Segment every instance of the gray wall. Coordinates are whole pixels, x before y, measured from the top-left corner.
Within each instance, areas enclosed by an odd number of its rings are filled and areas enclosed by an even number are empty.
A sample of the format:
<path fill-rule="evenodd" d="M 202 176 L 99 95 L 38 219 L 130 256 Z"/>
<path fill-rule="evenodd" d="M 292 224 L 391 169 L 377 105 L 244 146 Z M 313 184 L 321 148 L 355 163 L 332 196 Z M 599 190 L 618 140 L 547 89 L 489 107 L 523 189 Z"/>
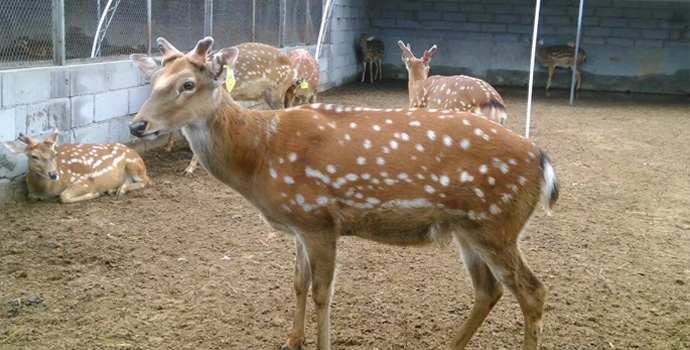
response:
<path fill-rule="evenodd" d="M 432 74 L 467 74 L 483 78 L 495 85 L 527 85 L 529 67 L 530 47 L 523 39 L 531 39 L 534 16 L 535 0 L 433 0 L 411 1 L 377 0 L 371 13 L 371 30 L 386 43 L 385 65 L 384 74 L 396 78 L 408 77 L 401 62 L 397 40 L 409 41 L 417 57 L 434 43 L 439 48 L 432 60 Z M 632 1 L 602 1 L 586 1 L 583 19 L 583 33 L 581 45 L 587 54 L 587 61 L 583 66 L 582 89 L 679 94 L 690 94 L 690 2 Z M 561 45 L 575 40 L 579 0 L 544 0 L 542 4 L 539 33 L 546 45 Z M 570 87 L 570 70 L 557 69 L 554 79 L 554 87 Z M 536 86 L 546 85 L 547 69 L 540 66 L 535 78 Z"/>
<path fill-rule="evenodd" d="M 61 132 L 59 143 L 84 142 L 121 142 L 133 144 L 139 151 L 152 149 L 165 143 L 167 136 L 151 142 L 136 141 L 129 133 L 128 124 L 151 92 L 144 77 L 130 61 L 120 61 L 59 67 L 43 67 L 0 71 L 0 143 L 15 140 L 19 132 L 38 138 L 44 138 L 56 126 Z M 358 78 L 358 65 L 354 47 L 356 34 L 368 29 L 369 0 L 336 0 L 332 15 L 331 29 L 327 34 L 320 61 L 320 91 L 343 84 Z M 0 203 L 23 194 L 23 176 L 27 167 L 26 157 L 14 155 L 4 145 L 0 145 Z M 248 107 L 258 107 L 257 103 L 243 103 Z M 314 53 L 315 46 L 304 47 Z M 293 48 L 285 48 L 286 52 Z"/>

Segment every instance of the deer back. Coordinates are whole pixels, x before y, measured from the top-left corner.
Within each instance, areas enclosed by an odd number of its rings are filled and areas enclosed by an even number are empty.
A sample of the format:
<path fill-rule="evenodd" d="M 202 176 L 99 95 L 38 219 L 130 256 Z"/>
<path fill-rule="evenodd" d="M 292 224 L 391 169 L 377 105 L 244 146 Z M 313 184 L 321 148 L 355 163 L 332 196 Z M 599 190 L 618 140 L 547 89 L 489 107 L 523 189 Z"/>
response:
<path fill-rule="evenodd" d="M 571 67 L 573 64 L 575 48 L 567 45 L 559 45 L 557 46 L 548 46 L 539 48 L 537 54 L 537 59 L 541 64 L 546 66 L 550 64 L 561 67 Z M 586 54 L 584 50 L 580 48 L 578 52 L 578 63 L 583 63 L 586 59 Z"/>
<path fill-rule="evenodd" d="M 263 95 L 266 90 L 280 91 L 282 97 L 294 81 L 294 71 L 287 55 L 277 48 L 268 45 L 257 43 L 246 43 L 235 46 L 239 51 L 239 55 L 236 63 L 234 67 L 234 72 L 236 84 L 232 92 L 232 98 L 239 100 L 254 101 L 263 99 Z"/>
<path fill-rule="evenodd" d="M 295 72 L 295 81 L 306 81 L 308 84 L 308 88 L 304 89 L 299 86 L 298 84 L 294 86 L 294 95 L 302 100 L 306 100 L 318 92 L 319 76 L 319 67 L 318 63 L 312 55 L 306 50 L 302 49 L 298 49 L 290 52 L 289 58 Z"/>
<path fill-rule="evenodd" d="M 504 102 L 499 93 L 489 84 L 483 80 L 463 75 L 457 76 L 432 76 L 417 84 L 413 88 L 415 93 L 411 95 L 410 107 L 424 107 L 442 109 L 450 109 L 458 111 L 466 111 L 479 112 L 484 106 L 493 105 L 503 108 Z"/>

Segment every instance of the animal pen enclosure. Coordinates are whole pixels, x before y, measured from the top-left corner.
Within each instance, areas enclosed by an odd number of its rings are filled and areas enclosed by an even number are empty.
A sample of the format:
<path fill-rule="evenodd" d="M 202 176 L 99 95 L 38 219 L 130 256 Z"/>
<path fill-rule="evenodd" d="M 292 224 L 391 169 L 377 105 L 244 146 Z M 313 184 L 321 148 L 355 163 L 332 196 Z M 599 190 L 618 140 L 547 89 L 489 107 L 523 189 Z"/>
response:
<path fill-rule="evenodd" d="M 581 47 L 587 52 L 580 99 L 570 107 L 567 92 L 557 89 L 547 97 L 542 91 L 547 79 L 545 67 L 536 70 L 532 138 L 551 157 L 561 183 L 561 196 L 550 217 L 538 211 L 522 233 L 521 249 L 532 270 L 548 288 L 540 349 L 588 350 L 617 349 L 681 350 L 690 348 L 688 321 L 690 274 L 690 185 L 688 178 L 690 63 L 690 4 L 680 1 L 607 1 L 585 1 Z M 200 168 L 195 178 L 180 176 L 193 153 L 182 141 L 169 153 L 160 149 L 163 140 L 137 144 L 155 186 L 117 198 L 108 196 L 74 206 L 16 200 L 0 206 L 0 350 L 175 349 L 277 349 L 289 333 L 293 316 L 294 237 L 267 227 L 250 202 Z M 49 0 L 0 2 L 2 57 L 0 61 L 0 142 L 14 140 L 19 132 L 40 138 L 56 127 L 62 131 L 60 143 L 133 142 L 128 125 L 149 95 L 151 87 L 125 54 L 151 50 L 147 35 L 162 36 L 182 50 L 190 50 L 205 34 L 213 34 L 216 48 L 254 40 L 290 50 L 295 44 L 314 51 L 323 12 L 322 1 L 240 1 L 151 1 L 149 22 L 146 1 L 64 1 L 64 26 L 56 20 Z M 417 55 L 435 43 L 439 48 L 431 63 L 431 74 L 468 74 L 492 83 L 504 98 L 508 118 L 500 133 L 523 130 L 530 50 L 524 39 L 532 36 L 536 0 L 335 0 L 319 61 L 322 91 L 318 102 L 343 106 L 337 113 L 362 108 L 403 111 L 409 104 L 405 69 L 396 42 L 404 39 Z M 454 250 L 441 245 L 418 248 L 388 246 L 345 236 L 338 243 L 338 274 L 332 307 L 332 348 L 340 350 L 445 349 L 474 306 L 472 282 Z M 473 349 L 517 349 L 523 337 L 522 310 L 507 290 L 467 347 Z M 539 35 L 549 46 L 574 40 L 579 1 L 542 0 Z M 361 62 L 356 61 L 356 42 L 363 32 L 385 42 L 383 82 L 346 84 L 360 77 Z M 26 171 L 26 157 L 13 155 L 0 146 L 0 202 L 25 194 L 14 190 Z M 405 144 L 396 118 L 369 128 L 389 137 L 370 140 L 384 143 L 379 159 L 400 153 Z M 360 149 L 352 152 L 352 165 L 373 178 L 383 176 L 378 159 L 368 158 L 360 164 Z M 305 349 L 316 349 L 314 306 L 308 302 Z M 446 129 L 431 133 L 425 127 L 422 140 L 444 146 Z M 556 70 L 555 87 L 569 87 L 571 71 Z M 102 18 L 100 50 L 92 45 Z M 64 50 L 52 43 L 64 28 Z M 112 17 L 102 16 L 108 3 L 116 8 Z M 412 157 L 386 166 L 408 166 Z M 463 175 L 438 182 L 454 183 Z M 404 173 L 397 179 L 418 180 Z M 476 170 L 477 183 L 486 179 Z M 437 174 L 431 165 L 427 179 Z"/>

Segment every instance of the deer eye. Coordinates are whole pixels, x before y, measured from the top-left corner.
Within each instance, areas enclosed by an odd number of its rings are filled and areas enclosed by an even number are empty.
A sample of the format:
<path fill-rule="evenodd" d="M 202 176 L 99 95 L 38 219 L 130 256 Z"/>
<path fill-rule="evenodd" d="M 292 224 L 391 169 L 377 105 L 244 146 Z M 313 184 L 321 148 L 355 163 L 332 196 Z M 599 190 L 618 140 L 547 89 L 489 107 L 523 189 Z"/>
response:
<path fill-rule="evenodd" d="M 193 82 L 189 81 L 188 81 L 183 84 L 183 89 L 189 91 L 189 90 L 193 90 L 195 88 L 195 84 Z"/>
<path fill-rule="evenodd" d="M 35 155 L 32 155 L 31 158 L 35 160 L 39 160 L 39 157 Z"/>

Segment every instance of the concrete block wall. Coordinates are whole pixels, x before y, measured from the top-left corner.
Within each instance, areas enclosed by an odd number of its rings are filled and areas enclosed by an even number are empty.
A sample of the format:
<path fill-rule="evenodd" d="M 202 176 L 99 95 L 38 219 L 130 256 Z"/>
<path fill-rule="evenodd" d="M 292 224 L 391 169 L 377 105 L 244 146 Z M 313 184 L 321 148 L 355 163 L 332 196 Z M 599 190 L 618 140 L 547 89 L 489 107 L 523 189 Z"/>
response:
<path fill-rule="evenodd" d="M 375 2 L 370 21 L 372 32 L 385 41 L 387 49 L 384 60 L 384 73 L 390 78 L 407 78 L 396 42 L 402 40 L 410 42 L 416 56 L 435 43 L 439 48 L 432 60 L 432 74 L 468 74 L 483 78 L 495 85 L 526 85 L 528 76 L 530 48 L 524 39 L 531 39 L 535 7 L 534 0 L 428 0 L 410 1 L 380 0 Z M 583 66 L 582 89 L 680 94 L 690 94 L 690 1 L 614 1 L 602 0 L 586 2 L 583 18 L 582 48 L 587 52 L 587 61 Z M 579 1 L 557 0 L 544 0 L 542 4 L 540 19 L 539 36 L 548 45 L 562 45 L 575 40 Z M 554 87 L 569 87 L 571 72 L 558 68 L 554 77 Z M 538 86 L 546 85 L 547 68 L 539 67 L 534 83 Z"/>

